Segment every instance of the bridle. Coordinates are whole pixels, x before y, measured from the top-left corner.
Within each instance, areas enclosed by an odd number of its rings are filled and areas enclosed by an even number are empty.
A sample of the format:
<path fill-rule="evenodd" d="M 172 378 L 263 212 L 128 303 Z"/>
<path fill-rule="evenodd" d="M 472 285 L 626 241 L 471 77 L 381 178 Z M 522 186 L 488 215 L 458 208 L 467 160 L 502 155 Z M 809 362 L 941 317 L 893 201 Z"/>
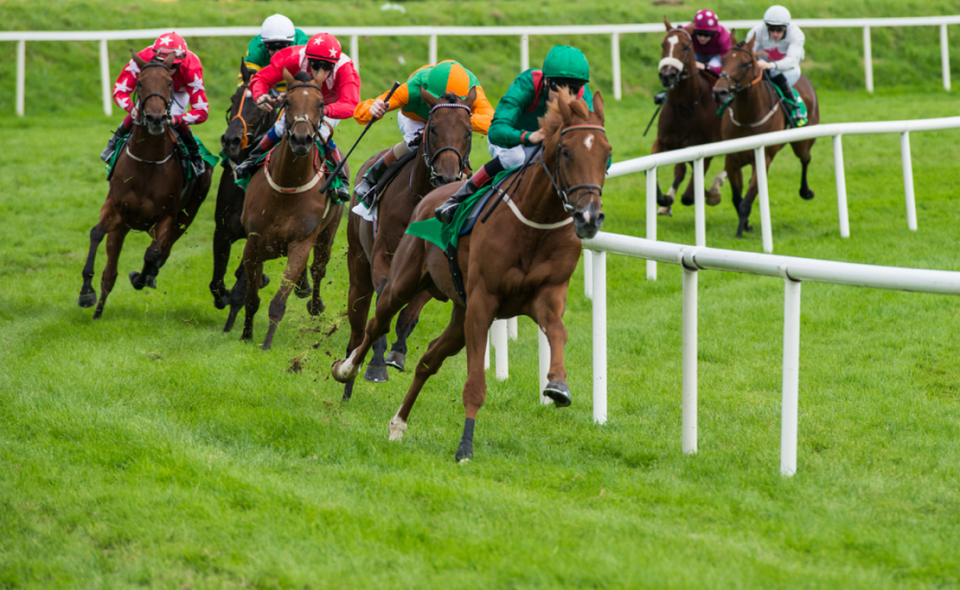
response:
<path fill-rule="evenodd" d="M 750 59 L 751 67 L 741 76 L 737 79 L 732 79 L 726 71 L 720 73 L 719 78 L 733 81 L 735 85 L 731 88 L 731 92 L 735 95 L 745 90 L 759 82 L 762 79 L 763 69 L 755 79 L 745 86 L 741 87 L 742 83 L 755 68 L 755 57 L 754 53 L 746 49 L 739 47 L 731 47 L 729 51 L 739 51 L 748 55 Z"/>
<path fill-rule="evenodd" d="M 735 46 L 730 48 L 730 51 L 738 51 L 747 54 L 750 60 L 751 67 L 738 78 L 734 79 L 725 71 L 719 75 L 719 79 L 723 79 L 732 80 L 734 84 L 730 89 L 731 95 L 730 99 L 723 104 L 717 114 L 722 115 L 723 110 L 727 108 L 733 101 L 738 94 L 746 90 L 760 82 L 763 78 L 764 70 L 760 70 L 756 78 L 744 86 L 742 85 L 745 79 L 753 72 L 756 67 L 755 54 L 750 50 Z M 753 128 L 766 123 L 779 107 L 779 102 L 771 96 L 772 90 L 768 87 L 768 94 L 770 101 L 773 105 L 765 116 L 757 122 L 749 124 L 740 123 L 733 118 L 732 108 L 730 112 L 731 121 L 739 127 Z"/>
<path fill-rule="evenodd" d="M 287 126 L 284 133 L 285 137 L 289 140 L 294 128 L 298 123 L 305 122 L 309 124 L 311 131 L 309 135 L 311 142 L 315 142 L 320 132 L 320 125 L 323 119 L 322 114 L 319 121 L 315 122 L 306 114 L 302 114 L 294 117 L 292 122 Z M 288 97 L 291 90 L 299 88 L 312 88 L 320 92 L 322 97 L 322 90 L 320 86 L 310 83 L 298 83 L 287 88 Z"/>
<path fill-rule="evenodd" d="M 143 107 L 148 99 L 155 96 L 159 97 L 164 101 L 165 107 L 165 120 L 169 119 L 173 103 L 172 96 L 173 82 L 171 77 L 169 84 L 171 98 L 169 98 L 164 94 L 156 92 L 150 93 L 145 96 L 140 95 L 141 82 L 138 76 L 136 91 L 138 98 L 137 103 L 138 119 L 133 122 L 138 125 L 144 125 L 143 119 L 144 115 L 144 111 Z M 170 69 L 165 63 L 159 62 L 151 62 L 144 65 L 140 72 L 142 72 L 152 67 L 161 67 L 170 73 Z"/>
<path fill-rule="evenodd" d="M 423 135 L 423 151 L 422 155 L 424 163 L 428 170 L 430 176 L 429 180 L 431 185 L 436 188 L 438 186 L 436 182 L 438 175 L 434 168 L 434 164 L 438 156 L 446 151 L 451 151 L 455 153 L 459 160 L 458 177 L 463 178 L 466 167 L 469 166 L 469 156 L 472 145 L 472 128 L 468 145 L 466 158 L 456 147 L 450 146 L 445 146 L 434 152 L 431 152 L 428 129 L 433 113 L 437 110 L 443 108 L 455 108 L 464 109 L 470 114 L 472 114 L 472 108 L 466 105 L 457 103 L 440 103 L 431 108 L 428 118 L 427 124 L 424 128 Z"/>
<path fill-rule="evenodd" d="M 680 32 L 687 36 L 690 43 L 683 47 L 680 59 L 672 57 L 663 57 L 658 64 L 658 73 L 664 66 L 670 66 L 676 68 L 679 73 L 677 80 L 674 85 L 688 78 L 696 73 L 696 70 L 683 74 L 687 70 L 686 63 L 687 57 L 693 48 L 693 38 L 688 31 L 682 28 L 673 28 L 670 32 Z"/>
<path fill-rule="evenodd" d="M 239 88 L 243 89 L 240 104 L 236 115 L 232 118 L 229 116 L 232 106 L 227 108 L 226 119 L 228 126 L 235 120 L 239 119 L 243 126 L 243 133 L 240 148 L 242 152 L 249 144 L 251 140 L 261 135 L 265 123 L 268 119 L 266 114 L 262 115 L 255 129 L 251 131 L 247 122 L 243 116 L 243 112 L 245 101 L 250 91 L 247 83 L 243 83 Z"/>
<path fill-rule="evenodd" d="M 584 196 L 593 194 L 602 199 L 602 186 L 594 184 L 585 184 L 569 185 L 564 174 L 564 170 L 560 165 L 561 150 L 563 146 L 562 136 L 571 131 L 584 130 L 597 130 L 605 133 L 605 129 L 602 125 L 584 124 L 568 126 L 561 131 L 561 138 L 558 143 L 553 176 L 541 156 L 540 162 L 563 205 L 564 210 L 568 212 L 574 212 L 577 206 Z M 575 202 L 571 202 L 571 196 L 578 191 L 581 191 Z M 565 184 L 566 188 L 560 188 Z"/>

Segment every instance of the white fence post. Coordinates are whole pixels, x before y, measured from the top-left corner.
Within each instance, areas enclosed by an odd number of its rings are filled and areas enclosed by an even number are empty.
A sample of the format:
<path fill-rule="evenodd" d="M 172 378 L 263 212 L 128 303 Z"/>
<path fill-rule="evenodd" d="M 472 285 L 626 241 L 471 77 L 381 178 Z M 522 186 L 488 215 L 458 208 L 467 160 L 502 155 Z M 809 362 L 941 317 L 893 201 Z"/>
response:
<path fill-rule="evenodd" d="M 865 81 L 867 91 L 872 93 L 874 89 L 873 82 L 872 57 L 871 40 L 870 27 L 866 25 L 863 29 L 864 55 Z"/>
<path fill-rule="evenodd" d="M 901 132 L 901 142 L 903 173 L 908 226 L 911 231 L 915 231 L 918 229 L 915 203 L 911 153 L 909 137 L 909 132 Z"/>
<path fill-rule="evenodd" d="M 772 230 L 770 216 L 769 193 L 767 179 L 767 175 L 765 153 L 765 147 L 762 146 L 755 149 L 755 160 L 758 191 L 758 197 L 761 223 L 762 245 L 764 252 L 769 253 L 773 252 Z"/>
<path fill-rule="evenodd" d="M 790 476 L 795 475 L 797 468 L 798 408 L 800 324 L 800 305 L 801 283 L 785 277 L 784 337 L 783 352 L 782 413 L 781 444 L 781 475 Z"/>
<path fill-rule="evenodd" d="M 484 370 L 489 370 L 490 366 L 491 359 L 490 358 L 491 334 L 489 329 L 488 331 L 485 347 L 484 358 Z"/>
<path fill-rule="evenodd" d="M 689 270 L 684 264 L 683 268 L 682 291 L 683 304 L 682 309 L 682 453 L 694 455 L 697 451 L 697 436 L 698 350 L 698 271 Z"/>
<path fill-rule="evenodd" d="M 841 135 L 833 136 L 833 144 L 835 171 L 836 185 L 838 205 L 838 214 L 840 230 L 840 236 L 843 238 L 849 238 L 850 234 L 849 225 L 847 200 L 845 180 L 845 176 Z"/>
<path fill-rule="evenodd" d="M 949 59 L 949 51 L 947 26 L 945 23 L 940 25 L 941 60 L 942 66 L 943 86 L 947 91 L 951 90 L 951 83 Z"/>
<path fill-rule="evenodd" d="M 351 35 L 350 40 L 350 57 L 356 69 L 359 70 L 360 66 L 359 53 L 359 35 Z"/>
<path fill-rule="evenodd" d="M 507 320 L 508 336 L 510 340 L 518 340 L 518 318 L 515 316 Z"/>
<path fill-rule="evenodd" d="M 606 252 L 591 252 L 594 258 L 593 271 L 594 285 L 593 314 L 593 413 L 594 421 L 598 424 L 605 424 L 607 419 L 607 335 L 606 290 Z"/>
<path fill-rule="evenodd" d="M 657 168 L 654 167 L 646 171 L 646 221 L 647 239 L 654 241 L 657 239 Z M 647 272 L 647 280 L 657 280 L 657 262 L 654 260 L 646 260 Z"/>
<path fill-rule="evenodd" d="M 429 36 L 429 57 L 428 64 L 436 64 L 438 60 L 437 40 L 437 36 L 438 35 L 434 34 Z"/>
<path fill-rule="evenodd" d="M 105 115 L 112 116 L 112 105 L 108 51 L 108 43 L 106 39 L 100 40 L 100 55 L 101 77 L 103 105 Z"/>
<path fill-rule="evenodd" d="M 593 272 L 592 274 L 593 260 L 589 251 L 583 249 L 584 277 L 584 283 L 585 297 L 588 299 L 592 299 L 593 295 Z"/>
<path fill-rule="evenodd" d="M 16 112 L 18 116 L 24 116 L 25 112 L 25 98 L 25 40 L 19 40 L 17 44 L 17 59 L 16 88 Z"/>
<path fill-rule="evenodd" d="M 613 93 L 615 100 L 620 101 L 622 97 L 621 78 L 621 63 L 620 56 L 619 33 L 613 33 L 611 38 L 612 48 L 613 82 Z"/>
<path fill-rule="evenodd" d="M 497 319 L 493 323 L 491 329 L 491 338 L 494 349 L 495 347 L 496 377 L 499 380 L 505 380 L 509 377 L 508 360 L 508 346 L 507 342 L 508 338 L 506 321 Z"/>
<path fill-rule="evenodd" d="M 702 247 L 706 246 L 705 212 L 704 191 L 704 162 L 703 158 L 699 158 L 693 161 L 694 179 L 695 219 L 695 225 L 696 245 Z"/>
<path fill-rule="evenodd" d="M 529 69 L 529 44 L 528 35 L 524 34 L 520 37 L 521 47 L 521 72 Z"/>
<path fill-rule="evenodd" d="M 537 327 L 538 337 L 539 367 L 540 383 L 540 403 L 545 405 L 553 403 L 552 399 L 544 394 L 548 381 L 548 375 L 550 363 L 550 349 L 549 342 L 543 330 Z"/>

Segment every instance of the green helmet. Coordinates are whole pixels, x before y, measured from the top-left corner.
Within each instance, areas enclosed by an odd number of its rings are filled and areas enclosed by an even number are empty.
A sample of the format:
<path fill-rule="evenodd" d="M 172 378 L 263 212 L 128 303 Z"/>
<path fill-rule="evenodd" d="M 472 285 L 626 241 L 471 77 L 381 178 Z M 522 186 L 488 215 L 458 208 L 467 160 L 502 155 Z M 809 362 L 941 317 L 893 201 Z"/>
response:
<path fill-rule="evenodd" d="M 580 50 L 570 46 L 557 45 L 553 47 L 545 58 L 542 70 L 545 78 L 567 78 L 585 81 L 589 82 L 589 65 L 584 55 Z"/>

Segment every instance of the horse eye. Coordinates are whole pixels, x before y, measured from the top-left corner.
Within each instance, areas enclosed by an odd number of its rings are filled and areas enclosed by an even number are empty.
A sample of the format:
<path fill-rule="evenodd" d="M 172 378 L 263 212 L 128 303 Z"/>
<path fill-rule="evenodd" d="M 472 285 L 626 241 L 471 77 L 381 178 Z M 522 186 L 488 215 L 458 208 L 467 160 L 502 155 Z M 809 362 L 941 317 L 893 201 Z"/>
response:
<path fill-rule="evenodd" d="M 562 155 L 567 158 L 569 158 L 569 152 L 568 148 L 564 147 L 561 150 Z"/>

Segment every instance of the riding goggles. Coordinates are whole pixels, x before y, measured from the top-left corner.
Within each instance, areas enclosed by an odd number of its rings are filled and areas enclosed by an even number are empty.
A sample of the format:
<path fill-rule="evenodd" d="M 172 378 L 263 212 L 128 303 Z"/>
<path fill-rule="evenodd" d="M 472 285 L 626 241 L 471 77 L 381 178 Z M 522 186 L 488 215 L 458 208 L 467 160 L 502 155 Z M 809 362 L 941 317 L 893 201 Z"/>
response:
<path fill-rule="evenodd" d="M 561 87 L 566 87 L 571 94 L 578 95 L 585 83 L 585 81 L 568 78 L 554 78 L 545 80 L 549 89 L 558 92 Z"/>
<path fill-rule="evenodd" d="M 334 62 L 330 62 L 325 60 L 315 59 L 312 58 L 308 60 L 309 66 L 311 70 L 323 70 L 328 72 L 332 72 L 335 66 Z"/>
<path fill-rule="evenodd" d="M 716 31 L 710 30 L 695 30 L 694 33 L 697 36 L 707 37 L 712 38 L 716 33 Z"/>
<path fill-rule="evenodd" d="M 264 43 L 267 50 L 271 52 L 279 51 L 288 47 L 292 45 L 292 42 L 288 41 L 269 41 Z"/>
<path fill-rule="evenodd" d="M 782 33 L 786 31 L 786 25 L 771 25 L 767 24 L 767 29 L 769 33 Z"/>

